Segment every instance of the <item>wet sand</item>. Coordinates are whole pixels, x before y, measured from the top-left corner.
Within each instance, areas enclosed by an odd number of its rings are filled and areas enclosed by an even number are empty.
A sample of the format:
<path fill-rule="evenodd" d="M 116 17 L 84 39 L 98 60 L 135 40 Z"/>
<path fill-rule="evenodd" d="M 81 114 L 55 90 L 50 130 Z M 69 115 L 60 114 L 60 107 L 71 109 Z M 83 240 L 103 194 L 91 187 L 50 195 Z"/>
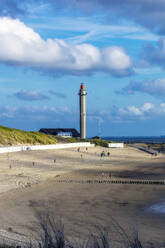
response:
<path fill-rule="evenodd" d="M 57 179 L 105 179 L 112 180 L 108 177 L 111 173 L 112 179 L 120 178 L 129 179 L 165 179 L 165 155 L 160 154 L 156 157 L 133 148 L 115 149 L 104 149 L 100 147 L 90 148 L 86 152 L 85 148 L 81 148 L 79 153 L 76 149 L 37 151 L 29 151 L 17 153 L 1 154 L 0 157 L 0 229 L 7 230 L 10 228 L 15 232 L 27 234 L 34 233 L 37 229 L 37 225 L 38 221 L 35 214 L 36 211 L 44 211 L 51 210 L 55 216 L 61 217 L 65 225 L 66 234 L 72 237 L 82 238 L 87 236 L 94 228 L 95 224 L 106 226 L 111 226 L 114 218 L 121 226 L 132 232 L 136 228 L 138 229 L 141 239 L 148 243 L 152 242 L 156 243 L 165 242 L 164 231 L 165 215 L 157 214 L 147 211 L 148 207 L 153 204 L 165 200 L 165 186 L 147 185 L 127 185 L 93 184 L 57 183 Z M 103 150 L 111 153 L 110 157 L 106 157 L 100 158 L 100 154 Z"/>

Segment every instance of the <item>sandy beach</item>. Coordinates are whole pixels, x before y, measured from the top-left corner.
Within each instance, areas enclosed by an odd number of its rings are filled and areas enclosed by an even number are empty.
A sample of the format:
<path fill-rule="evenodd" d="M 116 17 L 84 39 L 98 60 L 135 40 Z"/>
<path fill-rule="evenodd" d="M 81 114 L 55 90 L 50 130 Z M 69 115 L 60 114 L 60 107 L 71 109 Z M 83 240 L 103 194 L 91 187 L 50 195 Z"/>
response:
<path fill-rule="evenodd" d="M 0 229 L 5 230 L 12 229 L 14 232 L 22 234 L 34 234 L 37 229 L 37 224 L 36 211 L 52 211 L 56 217 L 61 217 L 65 225 L 65 231 L 68 236 L 76 238 L 82 238 L 87 236 L 93 229 L 95 224 L 110 227 L 114 219 L 123 227 L 131 232 L 138 228 L 140 238 L 145 242 L 150 244 L 150 242 L 159 243 L 165 242 L 164 229 L 165 215 L 161 214 L 157 214 L 146 210 L 154 203 L 165 201 L 165 186 L 153 185 L 124 185 L 98 184 L 58 183 L 57 179 L 75 180 L 84 179 L 89 179 L 110 180 L 119 178 L 126 179 L 165 179 L 165 155 L 160 154 L 156 157 L 134 148 L 129 147 L 122 149 L 111 149 L 99 147 L 85 149 L 81 148 L 79 153 L 76 148 L 72 149 L 51 150 L 43 151 L 30 151 L 4 154 L 0 154 Z M 100 158 L 100 153 L 104 150 L 106 154 L 110 150 L 110 157 L 106 157 Z"/>

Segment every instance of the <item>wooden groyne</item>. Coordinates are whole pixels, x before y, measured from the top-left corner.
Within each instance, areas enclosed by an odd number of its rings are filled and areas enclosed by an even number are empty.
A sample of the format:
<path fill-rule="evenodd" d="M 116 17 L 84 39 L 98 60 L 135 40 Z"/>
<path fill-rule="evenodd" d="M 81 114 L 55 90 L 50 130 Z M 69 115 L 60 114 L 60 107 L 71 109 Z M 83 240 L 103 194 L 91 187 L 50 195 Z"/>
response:
<path fill-rule="evenodd" d="M 154 150 L 150 148 L 150 149 L 146 147 L 139 146 L 135 145 L 127 145 L 127 146 L 135 148 L 144 152 L 148 153 L 152 155 L 157 155 L 157 151 Z"/>
<path fill-rule="evenodd" d="M 139 180 L 135 179 L 125 180 L 116 179 L 118 180 L 111 179 L 113 180 L 93 180 L 89 179 L 85 180 L 67 179 L 62 179 L 60 180 L 55 180 L 55 182 L 60 183 L 70 183 L 87 184 L 134 184 L 151 185 L 165 185 L 165 180 Z"/>

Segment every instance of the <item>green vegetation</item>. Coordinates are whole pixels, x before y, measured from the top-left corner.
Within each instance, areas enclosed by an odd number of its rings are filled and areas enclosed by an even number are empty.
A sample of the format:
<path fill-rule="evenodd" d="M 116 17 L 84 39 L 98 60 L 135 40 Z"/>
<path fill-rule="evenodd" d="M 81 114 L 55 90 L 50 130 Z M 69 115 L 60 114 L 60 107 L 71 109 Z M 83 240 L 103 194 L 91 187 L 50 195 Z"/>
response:
<path fill-rule="evenodd" d="M 79 138 L 70 137 L 68 138 L 63 138 L 65 139 L 67 143 L 72 143 L 81 142 Z"/>
<path fill-rule="evenodd" d="M 111 141 L 100 139 L 85 139 L 75 138 L 71 137 L 73 138 L 66 138 L 66 142 L 74 143 L 77 142 L 90 142 L 91 144 L 95 144 L 97 146 L 108 147 L 108 143 L 111 143 Z"/>
<path fill-rule="evenodd" d="M 39 144 L 45 144 L 43 145 L 49 144 L 53 144 L 57 143 L 57 139 L 53 136 L 52 135 L 48 135 L 38 132 L 33 132 L 23 131 L 11 128 L 3 127 L 5 126 L 0 126 L 0 144 L 5 145 L 11 145 L 30 144 L 34 145 Z"/>
<path fill-rule="evenodd" d="M 84 142 L 89 142 L 98 146 L 107 147 L 108 147 L 108 143 L 111 143 L 111 141 L 99 139 L 83 139 L 71 137 L 68 138 L 56 137 L 59 142 L 65 143 L 69 143 Z"/>
<path fill-rule="evenodd" d="M 98 145 L 96 146 L 108 147 L 108 143 L 109 143 L 111 142 L 107 140 L 97 139 L 92 139 L 89 141 L 93 144 Z"/>

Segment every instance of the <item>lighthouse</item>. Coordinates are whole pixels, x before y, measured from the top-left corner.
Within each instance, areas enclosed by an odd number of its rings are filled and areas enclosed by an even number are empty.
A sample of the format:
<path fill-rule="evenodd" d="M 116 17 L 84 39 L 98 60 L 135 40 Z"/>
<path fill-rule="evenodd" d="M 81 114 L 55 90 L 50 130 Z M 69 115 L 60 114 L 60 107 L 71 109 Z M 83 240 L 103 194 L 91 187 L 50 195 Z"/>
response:
<path fill-rule="evenodd" d="M 85 139 L 86 137 L 86 96 L 87 94 L 85 89 L 85 85 L 82 83 L 80 87 L 79 93 L 80 103 L 80 137 L 81 139 Z"/>

